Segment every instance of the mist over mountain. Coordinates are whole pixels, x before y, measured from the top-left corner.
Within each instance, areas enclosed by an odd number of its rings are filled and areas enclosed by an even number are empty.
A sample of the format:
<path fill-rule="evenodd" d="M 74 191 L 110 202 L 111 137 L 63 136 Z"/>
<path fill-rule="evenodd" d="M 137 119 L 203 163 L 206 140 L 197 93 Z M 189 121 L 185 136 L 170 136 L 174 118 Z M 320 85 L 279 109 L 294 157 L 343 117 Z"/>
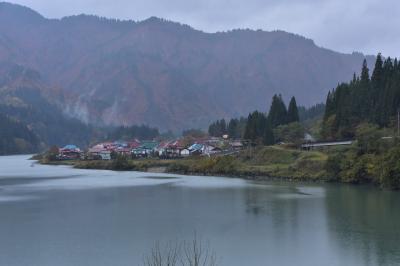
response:
<path fill-rule="evenodd" d="M 77 119 L 66 117 L 62 112 L 58 106 L 51 102 L 51 96 L 50 98 L 45 94 L 49 89 L 44 85 L 39 73 L 31 69 L 18 65 L 10 63 L 0 63 L 0 154 L 21 153 L 30 153 L 37 152 L 51 145 L 65 145 L 69 143 L 75 143 L 85 147 L 94 136 L 91 128 Z"/>
<path fill-rule="evenodd" d="M 359 72 L 364 55 L 359 53 L 343 54 L 319 47 L 311 40 L 297 35 L 280 31 L 268 32 L 264 31 L 240 30 L 217 33 L 206 33 L 181 24 L 153 17 L 141 22 L 114 20 L 85 15 L 74 16 L 61 19 L 47 19 L 29 8 L 0 2 L 0 60 L 19 64 L 37 71 L 48 86 L 44 86 L 43 91 L 47 98 L 61 108 L 65 114 L 96 125 L 119 125 L 146 124 L 176 131 L 188 128 L 203 128 L 211 121 L 223 117 L 229 118 L 247 114 L 257 109 L 265 112 L 274 93 L 281 93 L 284 99 L 295 96 L 299 104 L 307 106 L 324 101 L 328 91 L 340 82 L 350 80 L 352 72 Z M 367 57 L 370 63 L 375 57 Z"/>

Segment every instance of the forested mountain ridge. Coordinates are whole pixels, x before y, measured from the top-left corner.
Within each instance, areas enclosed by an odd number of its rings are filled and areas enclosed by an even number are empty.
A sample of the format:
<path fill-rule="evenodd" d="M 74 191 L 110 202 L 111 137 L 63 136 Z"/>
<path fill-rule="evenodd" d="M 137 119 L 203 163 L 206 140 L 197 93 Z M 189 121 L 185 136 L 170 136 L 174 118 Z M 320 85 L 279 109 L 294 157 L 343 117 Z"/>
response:
<path fill-rule="evenodd" d="M 40 72 L 44 80 L 50 84 L 47 88 L 54 101 L 61 104 L 67 114 L 94 124 L 121 125 L 146 124 L 176 131 L 186 128 L 205 127 L 211 121 L 220 117 L 235 117 L 245 115 L 256 109 L 262 110 L 275 93 L 280 93 L 287 101 L 293 94 L 301 105 L 311 105 L 322 100 L 326 93 L 339 82 L 350 79 L 364 57 L 361 53 L 341 54 L 316 46 L 313 41 L 297 35 L 279 31 L 268 32 L 264 31 L 243 30 L 215 33 L 205 33 L 181 24 L 154 18 L 139 22 L 113 20 L 83 15 L 57 19 L 47 19 L 28 8 L 0 2 L 0 60 L 6 60 L 27 66 Z M 367 57 L 371 62 L 374 57 Z"/>
<path fill-rule="evenodd" d="M 39 73 L 31 69 L 11 63 L 6 63 L 2 62 L 0 65 L 0 111 L 1 119 L 0 130 L 2 133 L 2 145 L 0 148 L 0 153 L 25 153 L 36 152 L 40 149 L 50 145 L 64 145 L 70 143 L 75 143 L 79 145 L 87 145 L 92 137 L 92 129 L 76 119 L 67 118 L 57 106 L 49 102 L 48 98 L 42 91 L 48 91 L 42 81 Z"/>

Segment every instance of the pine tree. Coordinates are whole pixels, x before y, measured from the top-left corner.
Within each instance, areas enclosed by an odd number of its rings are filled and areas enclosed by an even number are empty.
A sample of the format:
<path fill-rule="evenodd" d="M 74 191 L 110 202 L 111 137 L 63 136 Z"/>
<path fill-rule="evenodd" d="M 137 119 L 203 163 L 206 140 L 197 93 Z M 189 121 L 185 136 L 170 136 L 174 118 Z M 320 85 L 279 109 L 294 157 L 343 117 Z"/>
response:
<path fill-rule="evenodd" d="M 285 122 L 290 123 L 295 122 L 299 122 L 299 116 L 298 109 L 295 97 L 292 97 L 289 104 L 287 115 L 287 121 Z"/>
<path fill-rule="evenodd" d="M 382 58 L 380 53 L 379 53 L 376 60 L 375 65 L 371 78 L 372 86 L 374 87 L 378 87 L 382 85 L 383 79 L 383 63 Z"/>
<path fill-rule="evenodd" d="M 383 86 L 384 77 L 383 76 L 383 62 L 381 56 L 381 54 L 378 54 L 375 64 L 375 67 L 372 74 L 371 79 L 370 95 L 372 110 L 372 118 L 371 116 L 372 121 L 376 123 L 380 123 L 381 118 L 385 115 L 381 112 L 382 106 L 378 106 L 381 105 L 384 97 Z"/>
<path fill-rule="evenodd" d="M 333 91 L 328 93 L 322 131 L 324 136 L 334 139 L 341 138 L 353 138 L 358 125 L 363 122 L 374 123 L 381 127 L 388 127 L 396 118 L 397 110 L 400 106 L 400 66 L 398 60 L 389 58 L 383 61 L 382 56 L 378 54 L 376 60 L 374 69 L 370 79 L 369 70 L 365 59 L 363 63 L 360 78 L 353 75 L 353 79 L 348 83 L 341 84 Z"/>
<path fill-rule="evenodd" d="M 221 136 L 227 134 L 227 127 L 225 119 L 222 119 L 220 122 L 220 127 L 219 136 Z"/>
<path fill-rule="evenodd" d="M 272 102 L 269 113 L 268 114 L 268 119 L 271 124 L 272 127 L 274 128 L 280 125 L 286 124 L 287 122 L 287 110 L 281 95 L 274 95 L 272 101 Z"/>
<path fill-rule="evenodd" d="M 268 121 L 267 121 L 264 132 L 264 140 L 263 138 L 264 145 L 271 145 L 275 144 L 275 139 L 272 126 L 271 125 Z"/>
<path fill-rule="evenodd" d="M 391 58 L 389 57 L 384 61 L 382 70 L 381 75 L 381 80 L 379 83 L 375 83 L 376 90 L 377 96 L 376 95 L 377 100 L 375 108 L 375 122 L 380 126 L 384 126 L 390 123 L 390 115 L 396 111 L 394 100 L 396 97 L 396 85 L 392 82 L 394 75 L 395 71 L 394 70 L 394 66 Z"/>
<path fill-rule="evenodd" d="M 334 93 L 331 94 L 331 91 L 329 91 L 326 99 L 325 110 L 324 120 L 326 120 L 330 116 L 335 113 L 335 110 L 333 104 L 333 99 L 332 101 L 333 95 Z"/>
<path fill-rule="evenodd" d="M 248 116 L 246 125 L 244 135 L 244 139 L 249 140 L 254 140 L 255 138 L 254 126 L 253 123 L 254 123 L 253 119 L 253 115 L 251 112 Z"/>
<path fill-rule="evenodd" d="M 357 106 L 359 107 L 359 112 L 363 119 L 364 118 L 370 117 L 370 115 L 373 110 L 373 104 L 372 95 L 370 89 L 370 83 L 369 70 L 368 68 L 366 59 L 364 59 L 362 67 L 360 80 L 359 84 L 356 84 L 359 86 L 358 93 L 357 97 L 359 97 L 359 99 L 356 105 Z M 363 98 L 363 101 L 359 100 Z"/>
<path fill-rule="evenodd" d="M 239 123 L 238 119 L 231 119 L 228 125 L 227 132 L 230 138 L 238 138 L 240 137 L 239 128 L 238 130 Z"/>
<path fill-rule="evenodd" d="M 264 142 L 264 138 L 267 121 L 267 120 L 264 114 L 257 111 L 256 111 L 248 115 L 248 117 L 244 135 L 244 138 L 260 144 Z"/>
<path fill-rule="evenodd" d="M 213 123 L 209 125 L 208 129 L 208 133 L 210 136 L 214 136 L 215 128 L 215 124 Z"/>
<path fill-rule="evenodd" d="M 361 81 L 364 85 L 365 84 L 369 83 L 370 79 L 369 75 L 369 71 L 366 59 L 364 59 L 362 66 L 361 77 Z"/>
<path fill-rule="evenodd" d="M 353 73 L 353 77 L 351 83 L 352 85 L 353 83 L 353 85 L 357 83 L 357 78 L 356 73 Z"/>

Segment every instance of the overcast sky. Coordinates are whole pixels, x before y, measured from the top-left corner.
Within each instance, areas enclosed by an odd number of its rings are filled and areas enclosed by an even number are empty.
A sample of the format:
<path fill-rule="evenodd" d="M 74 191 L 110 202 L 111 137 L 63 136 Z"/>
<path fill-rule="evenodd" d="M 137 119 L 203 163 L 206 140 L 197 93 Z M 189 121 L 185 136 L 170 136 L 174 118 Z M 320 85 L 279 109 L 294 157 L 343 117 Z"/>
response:
<path fill-rule="evenodd" d="M 156 16 L 191 25 L 192 27 L 209 32 L 222 31 L 238 28 L 262 29 L 270 31 L 278 29 L 299 34 L 312 39 L 320 46 L 343 52 L 359 51 L 368 54 L 376 54 L 381 51 L 384 56 L 400 56 L 400 0 L 394 0 L 10 0 L 13 2 L 27 6 L 50 18 L 57 18 L 84 13 L 123 19 L 142 20 L 151 16 Z"/>

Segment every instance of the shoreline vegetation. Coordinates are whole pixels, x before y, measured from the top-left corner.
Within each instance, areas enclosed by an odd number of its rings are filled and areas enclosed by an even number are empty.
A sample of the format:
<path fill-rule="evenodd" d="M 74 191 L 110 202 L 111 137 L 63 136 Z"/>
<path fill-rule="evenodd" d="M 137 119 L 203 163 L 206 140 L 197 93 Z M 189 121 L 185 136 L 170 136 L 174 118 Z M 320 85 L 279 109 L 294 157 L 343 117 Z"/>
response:
<path fill-rule="evenodd" d="M 107 161 L 103 160 L 72 160 L 66 161 L 50 160 L 45 154 L 32 157 L 40 163 L 50 165 L 70 165 L 75 168 L 80 169 L 115 170 L 116 171 L 136 171 L 180 174 L 187 175 L 191 174 L 209 176 L 216 176 L 237 177 L 252 180 L 260 180 L 279 179 L 305 181 L 318 181 L 329 180 L 326 172 L 324 168 L 328 157 L 326 153 L 319 151 L 304 151 L 278 146 L 267 146 L 250 148 L 239 152 L 233 155 L 205 157 L 206 156 L 195 156 L 183 159 L 158 159 L 154 158 L 142 159 L 131 159 L 125 156 L 118 156 L 116 159 Z"/>
<path fill-rule="evenodd" d="M 320 150 L 313 150 L 309 151 L 296 149 L 291 146 L 279 145 L 250 147 L 231 155 L 199 156 L 191 156 L 187 158 L 175 159 L 144 158 L 140 159 L 132 159 L 127 156 L 120 155 L 111 160 L 55 160 L 47 153 L 35 155 L 31 159 L 36 160 L 41 164 L 52 165 L 69 165 L 78 169 L 108 170 L 119 171 L 133 171 L 208 176 L 219 176 L 241 178 L 246 180 L 259 181 L 280 180 L 297 182 L 329 182 L 353 184 L 371 184 L 384 189 L 398 190 L 400 186 L 400 170 L 397 166 L 400 159 L 400 142 L 396 139 L 380 139 L 373 141 L 364 135 L 364 139 L 360 137 L 351 146 L 333 147 Z M 366 146 L 370 149 L 377 146 L 386 152 L 364 152 Z M 370 131 L 366 135 L 370 136 Z"/>

